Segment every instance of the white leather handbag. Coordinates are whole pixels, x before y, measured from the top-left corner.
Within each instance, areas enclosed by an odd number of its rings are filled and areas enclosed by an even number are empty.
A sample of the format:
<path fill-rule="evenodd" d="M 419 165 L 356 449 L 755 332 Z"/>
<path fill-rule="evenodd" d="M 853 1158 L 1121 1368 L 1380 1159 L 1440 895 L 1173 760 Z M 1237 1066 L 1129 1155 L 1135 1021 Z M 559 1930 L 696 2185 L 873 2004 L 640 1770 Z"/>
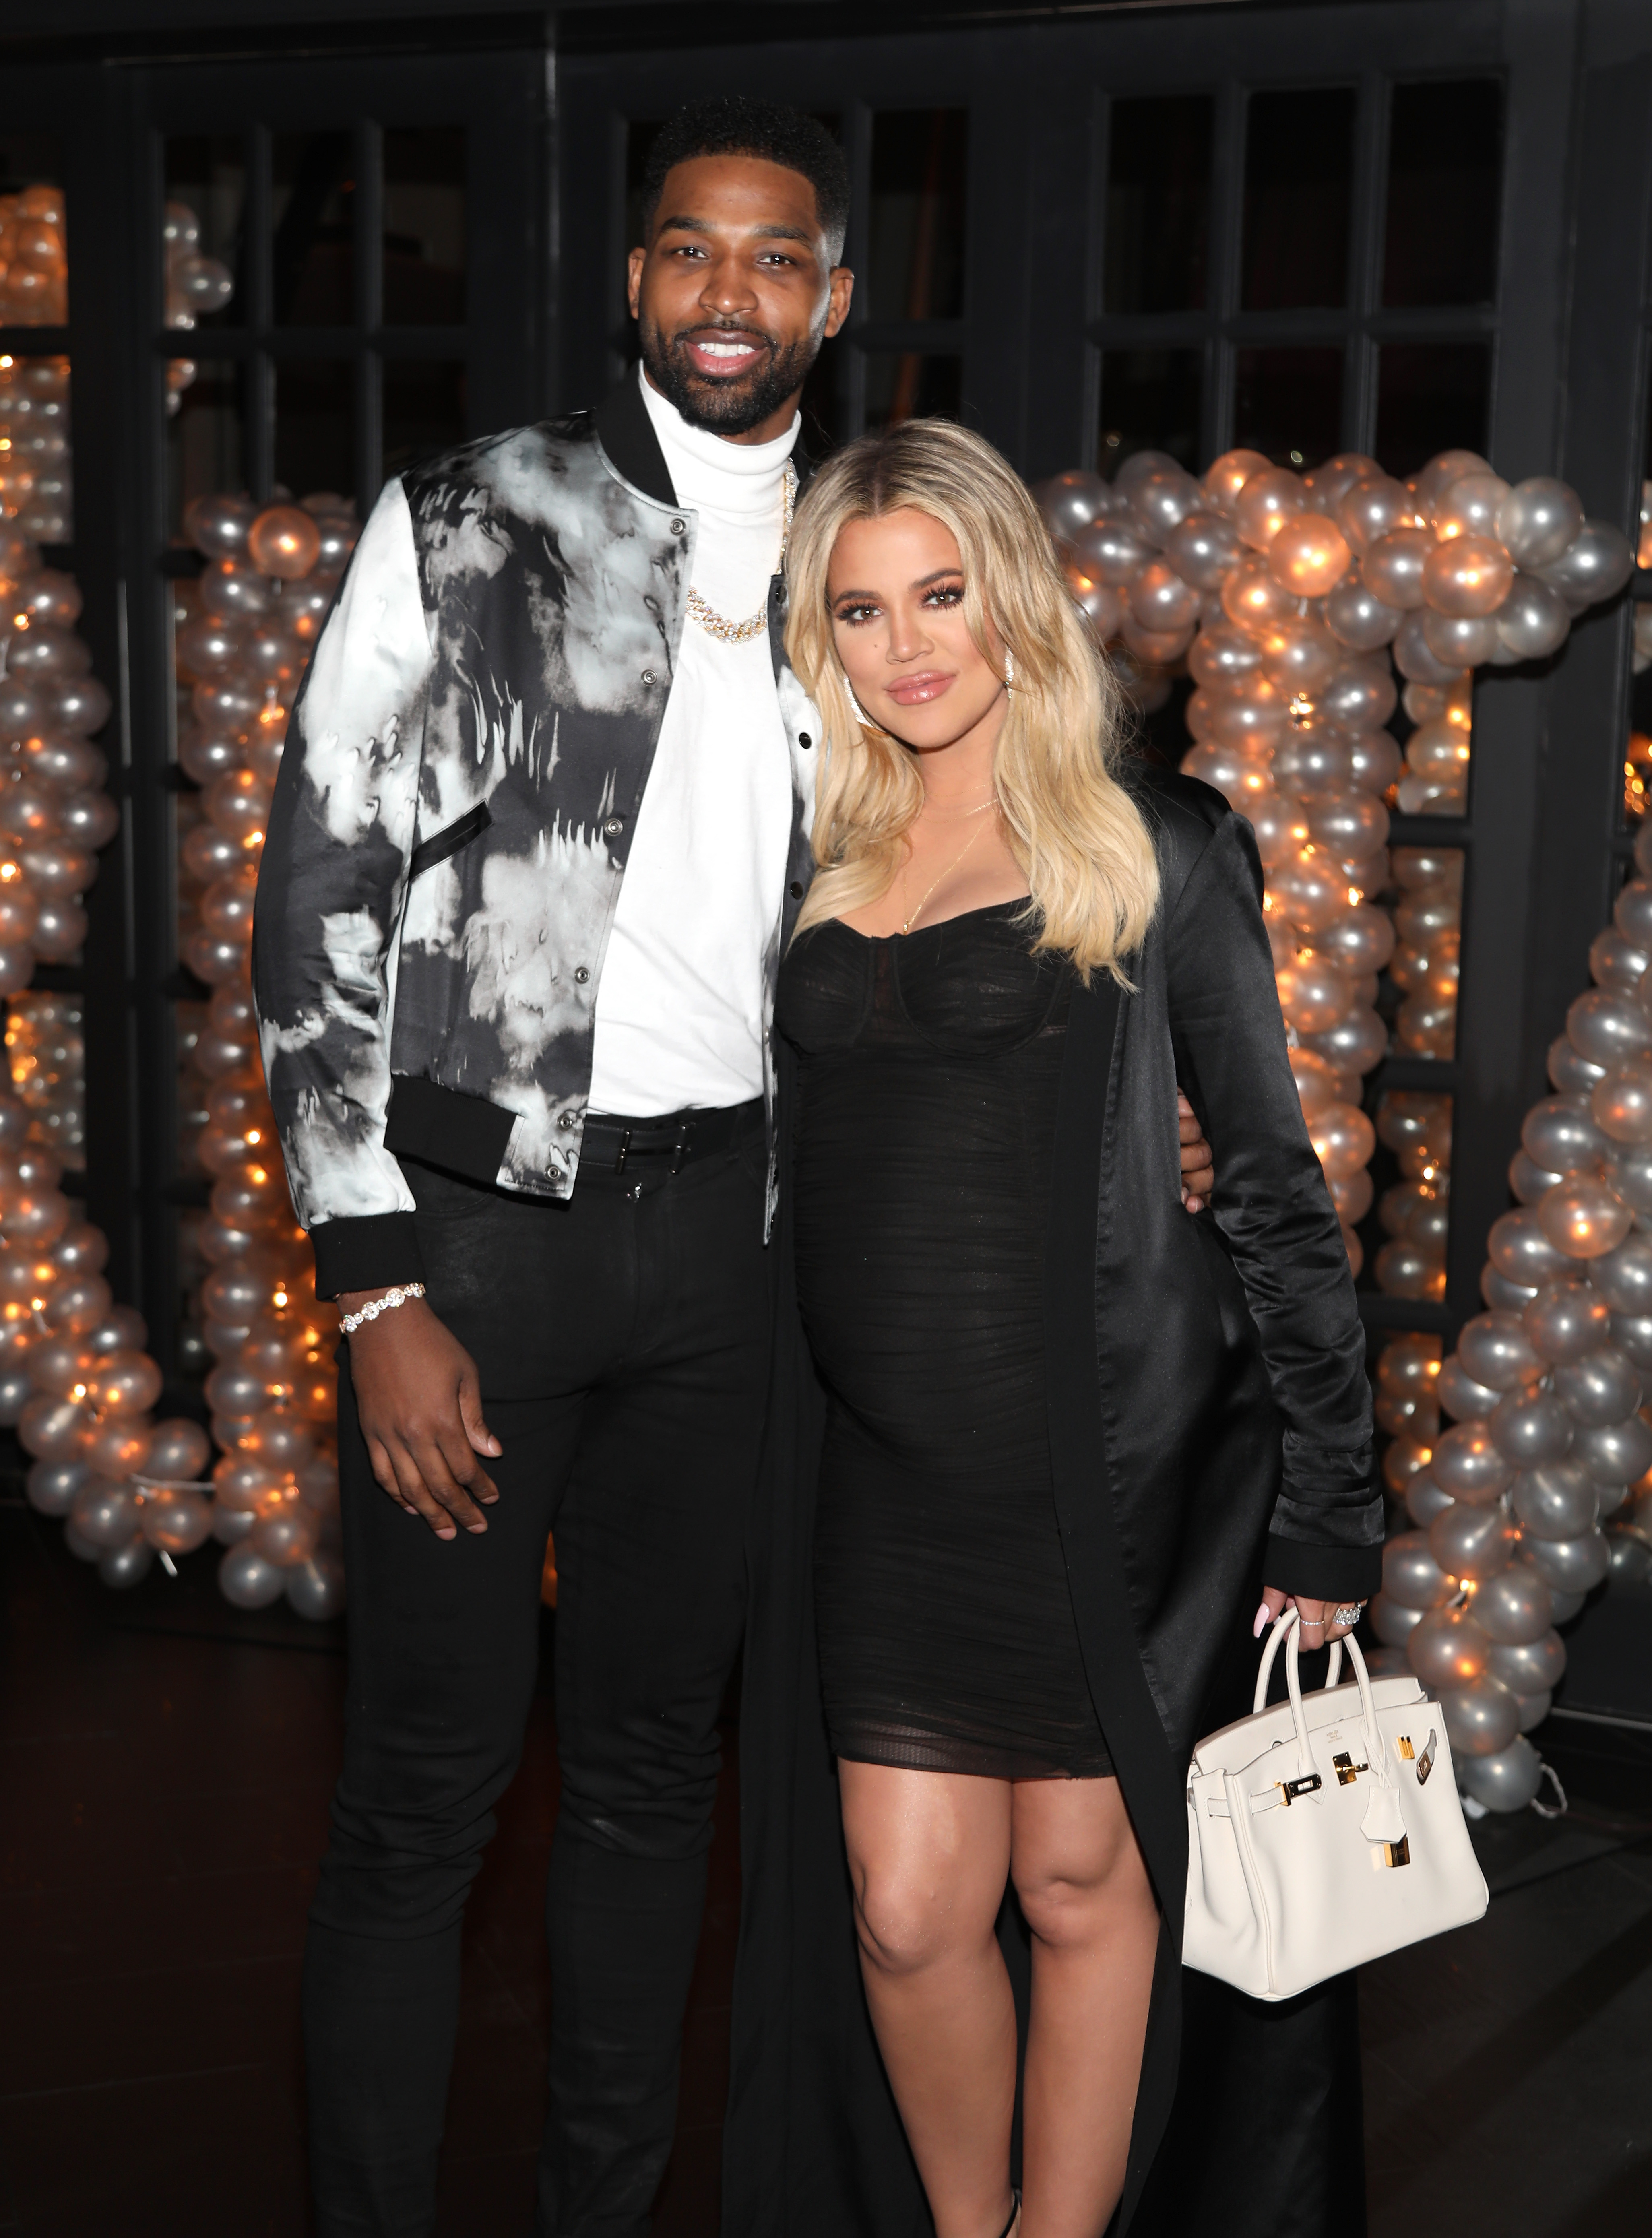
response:
<path fill-rule="evenodd" d="M 1442 1712 L 1413 1674 L 1370 1678 L 1356 1640 L 1347 1640 L 1355 1678 L 1338 1685 L 1341 1659 L 1335 1643 L 1325 1688 L 1303 1696 L 1294 1609 L 1275 1624 L 1262 1658 L 1251 1715 L 1209 1736 L 1195 1749 L 1186 1790 L 1190 1846 L 1183 1962 L 1265 2001 L 1286 1999 L 1338 1973 L 1484 1915 L 1489 1897 L 1463 1818 Z M 1287 1639 L 1288 1702 L 1264 1707 L 1270 1672 L 1283 1638 Z"/>

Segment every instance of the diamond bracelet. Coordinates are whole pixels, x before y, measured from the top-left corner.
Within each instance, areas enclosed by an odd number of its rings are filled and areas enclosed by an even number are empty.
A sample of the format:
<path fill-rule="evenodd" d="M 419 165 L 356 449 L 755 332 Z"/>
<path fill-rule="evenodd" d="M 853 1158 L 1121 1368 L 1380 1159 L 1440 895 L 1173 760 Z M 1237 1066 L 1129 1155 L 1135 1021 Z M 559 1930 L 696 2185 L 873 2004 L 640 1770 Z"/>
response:
<path fill-rule="evenodd" d="M 355 1313 L 341 1316 L 339 1326 L 342 1333 L 348 1334 L 362 1324 L 372 1321 L 383 1313 L 399 1307 L 410 1300 L 421 1298 L 426 1294 L 425 1287 L 421 1282 L 390 1288 L 383 1297 L 369 1302 Z"/>

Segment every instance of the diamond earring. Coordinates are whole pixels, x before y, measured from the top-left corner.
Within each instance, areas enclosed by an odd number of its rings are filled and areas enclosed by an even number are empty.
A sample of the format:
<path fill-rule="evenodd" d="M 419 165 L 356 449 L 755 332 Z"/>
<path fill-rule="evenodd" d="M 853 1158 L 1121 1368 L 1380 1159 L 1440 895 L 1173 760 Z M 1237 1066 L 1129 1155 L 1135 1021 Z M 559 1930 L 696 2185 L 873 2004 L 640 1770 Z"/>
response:
<path fill-rule="evenodd" d="M 855 719 L 862 727 L 875 727 L 859 704 L 846 672 L 842 680 Z"/>
<path fill-rule="evenodd" d="M 1006 689 L 1013 688 L 1015 670 L 1012 652 L 1006 646 L 1004 656 L 1004 682 Z"/>

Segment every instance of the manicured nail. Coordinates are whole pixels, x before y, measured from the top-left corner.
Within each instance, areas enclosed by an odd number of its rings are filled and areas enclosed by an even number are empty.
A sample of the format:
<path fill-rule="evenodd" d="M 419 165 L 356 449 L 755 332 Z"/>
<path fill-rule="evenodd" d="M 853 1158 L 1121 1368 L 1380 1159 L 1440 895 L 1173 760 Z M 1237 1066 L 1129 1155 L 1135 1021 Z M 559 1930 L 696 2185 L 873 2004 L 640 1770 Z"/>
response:
<path fill-rule="evenodd" d="M 1253 1623 L 1253 1639 L 1259 1639 L 1270 1620 L 1270 1613 L 1267 1604 L 1264 1600 L 1259 1606 Z"/>

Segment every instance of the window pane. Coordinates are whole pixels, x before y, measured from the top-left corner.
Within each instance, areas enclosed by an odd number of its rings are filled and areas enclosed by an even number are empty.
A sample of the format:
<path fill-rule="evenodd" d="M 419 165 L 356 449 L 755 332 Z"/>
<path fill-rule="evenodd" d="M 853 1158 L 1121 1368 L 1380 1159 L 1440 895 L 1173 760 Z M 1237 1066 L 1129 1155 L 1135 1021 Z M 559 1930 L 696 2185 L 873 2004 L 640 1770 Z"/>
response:
<path fill-rule="evenodd" d="M 354 450 L 354 367 L 348 360 L 282 360 L 275 364 L 275 480 L 297 498 L 319 490 L 350 494 L 356 490 Z"/>
<path fill-rule="evenodd" d="M 648 155 L 664 120 L 652 118 L 629 120 L 627 125 L 625 220 L 624 245 L 627 249 L 643 242 L 644 177 Z"/>
<path fill-rule="evenodd" d="M 463 129 L 387 129 L 383 136 L 383 323 L 451 325 L 463 322 L 465 302 L 466 135 Z"/>
<path fill-rule="evenodd" d="M 1383 301 L 1390 307 L 1489 302 L 1495 292 L 1502 134 L 1502 88 L 1495 80 L 1474 80 L 1396 86 L 1392 96 Z"/>
<path fill-rule="evenodd" d="M 1098 471 L 1110 477 L 1132 454 L 1146 448 L 1164 451 L 1191 470 L 1198 471 L 1202 410 L 1204 357 L 1201 350 L 1120 349 L 1103 353 L 1099 425 L 1097 454 Z"/>
<path fill-rule="evenodd" d="M 272 148 L 272 309 L 275 324 L 347 326 L 355 317 L 354 156 L 351 136 L 345 131 L 274 135 Z"/>
<path fill-rule="evenodd" d="M 235 363 L 204 359 L 192 365 L 192 379 L 180 389 L 168 429 L 169 533 L 175 541 L 182 538 L 183 511 L 194 498 L 222 492 L 237 493 L 246 487 L 242 434 L 242 372 Z"/>
<path fill-rule="evenodd" d="M 1207 95 L 1115 100 L 1110 112 L 1103 306 L 1108 313 L 1167 312 L 1204 306 L 1214 103 Z"/>
<path fill-rule="evenodd" d="M 382 370 L 383 447 L 382 476 L 387 479 L 462 442 L 466 436 L 464 367 L 460 362 L 386 360 Z"/>
<path fill-rule="evenodd" d="M 957 420 L 961 416 L 961 359 L 956 355 L 926 355 L 914 353 L 869 352 L 866 354 L 866 427 L 869 433 L 914 416 L 939 416 Z"/>
<path fill-rule="evenodd" d="M 1257 92 L 1248 104 L 1244 222 L 1243 303 L 1249 309 L 1341 306 L 1348 301 L 1348 271 L 1356 95 L 1351 87 Z"/>
<path fill-rule="evenodd" d="M 1339 449 L 1344 359 L 1340 348 L 1246 348 L 1237 352 L 1234 440 L 1237 445 L 1259 450 L 1277 463 L 1300 470 L 1312 467 Z"/>
<path fill-rule="evenodd" d="M 0 193 L 0 325 L 62 326 L 68 318 L 68 270 L 63 194 L 56 184 L 36 177 L 20 182 L 14 190 Z"/>
<path fill-rule="evenodd" d="M 1488 343 L 1470 342 L 1443 344 L 1385 344 L 1380 350 L 1376 454 L 1389 473 L 1408 477 L 1443 449 L 1459 447 L 1483 452 L 1488 433 L 1490 354 Z"/>
<path fill-rule="evenodd" d="M 834 341 L 825 343 L 805 383 L 801 404 L 802 424 L 799 438 L 803 449 L 819 460 L 846 437 L 842 417 L 841 369 L 845 364 L 843 342 Z"/>
<path fill-rule="evenodd" d="M 0 514 L 25 535 L 43 545 L 68 544 L 73 538 L 72 468 L 70 420 L 70 361 L 65 356 L 18 357 L 0 354 Z"/>
<path fill-rule="evenodd" d="M 873 118 L 869 238 L 869 314 L 873 320 L 895 321 L 959 316 L 963 311 L 963 292 L 967 116 L 964 110 L 939 109 L 883 112 Z"/>
<path fill-rule="evenodd" d="M 243 143 L 236 136 L 169 138 L 165 146 L 165 195 L 173 228 L 168 241 L 166 323 L 214 327 L 237 326 L 243 321 L 248 275 L 243 223 L 246 178 Z M 229 281 L 233 292 L 222 297 L 222 278 Z"/>

